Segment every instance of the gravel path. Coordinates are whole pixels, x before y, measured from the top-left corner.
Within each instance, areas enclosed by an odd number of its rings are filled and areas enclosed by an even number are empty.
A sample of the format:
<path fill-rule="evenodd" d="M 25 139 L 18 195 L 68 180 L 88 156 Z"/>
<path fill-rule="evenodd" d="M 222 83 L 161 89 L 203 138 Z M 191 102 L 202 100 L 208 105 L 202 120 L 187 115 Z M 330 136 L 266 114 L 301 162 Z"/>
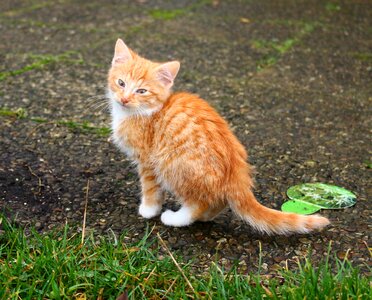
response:
<path fill-rule="evenodd" d="M 0 5 L 0 208 L 22 225 L 33 224 L 41 231 L 65 224 L 81 224 L 87 183 L 90 180 L 87 225 L 104 233 L 111 228 L 116 234 L 128 230 L 128 240 L 136 241 L 143 236 L 147 228 L 162 234 L 172 250 L 177 250 L 186 258 L 193 258 L 198 267 L 207 267 L 217 258 L 226 268 L 237 261 L 242 271 L 256 269 L 261 246 L 262 272 L 273 272 L 285 266 L 296 267 L 296 259 L 310 253 L 316 263 L 327 253 L 329 245 L 340 259 L 346 256 L 367 273 L 366 265 L 371 264 L 368 246 L 370 242 L 371 207 L 367 201 L 371 180 L 370 119 L 372 55 L 371 51 L 372 5 L 366 1 L 144 1 L 74 1 L 68 0 L 42 1 L 1 0 Z M 256 168 L 256 196 L 267 206 L 278 208 L 286 198 L 285 192 L 289 186 L 304 182 L 323 182 L 342 186 L 357 194 L 358 202 L 354 207 L 338 211 L 322 211 L 321 214 L 330 218 L 332 225 L 322 232 L 309 235 L 282 237 L 261 236 L 227 211 L 212 222 L 184 228 L 167 228 L 158 219 L 147 221 L 138 216 L 139 188 L 136 172 L 129 162 L 108 140 L 109 115 L 91 106 L 102 95 L 115 41 L 119 37 L 145 57 L 162 61 L 176 59 L 182 61 L 176 89 L 196 92 L 209 101 L 228 121 L 250 154 L 250 161 Z M 170 200 L 165 206 L 176 207 Z"/>

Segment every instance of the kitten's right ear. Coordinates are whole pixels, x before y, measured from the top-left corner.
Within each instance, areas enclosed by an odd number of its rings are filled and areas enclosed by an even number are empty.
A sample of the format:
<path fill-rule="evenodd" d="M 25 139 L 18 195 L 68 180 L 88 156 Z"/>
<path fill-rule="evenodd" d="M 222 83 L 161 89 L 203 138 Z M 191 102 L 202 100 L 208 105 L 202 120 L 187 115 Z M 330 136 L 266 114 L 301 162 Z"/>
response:
<path fill-rule="evenodd" d="M 123 41 L 123 40 L 119 38 L 116 43 L 115 48 L 115 53 L 112 61 L 112 65 L 119 63 L 123 63 L 127 61 L 132 59 L 132 57 L 131 53 L 129 49 Z"/>
<path fill-rule="evenodd" d="M 176 77 L 180 67 L 180 63 L 177 61 L 170 61 L 172 62 L 168 62 L 161 65 L 157 68 L 157 74 L 158 78 L 163 85 L 168 88 L 170 88 L 173 84 L 175 77 Z"/>

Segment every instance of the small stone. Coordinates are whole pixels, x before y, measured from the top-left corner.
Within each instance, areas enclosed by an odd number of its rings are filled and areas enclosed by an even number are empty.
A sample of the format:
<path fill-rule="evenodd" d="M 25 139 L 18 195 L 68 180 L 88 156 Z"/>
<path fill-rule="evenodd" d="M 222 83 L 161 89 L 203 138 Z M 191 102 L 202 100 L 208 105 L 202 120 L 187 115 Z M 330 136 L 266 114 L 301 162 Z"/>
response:
<path fill-rule="evenodd" d="M 321 250 L 323 247 L 323 245 L 319 243 L 315 243 L 314 245 L 313 243 L 313 248 L 316 250 Z"/>
<path fill-rule="evenodd" d="M 204 240 L 204 236 L 202 235 L 198 235 L 200 236 L 195 236 L 195 239 L 199 241 L 200 241 Z"/>
<path fill-rule="evenodd" d="M 274 271 L 282 270 L 283 269 L 282 266 L 281 266 L 278 264 L 274 264 L 269 268 Z"/>
<path fill-rule="evenodd" d="M 277 257 L 273 257 L 273 260 L 277 263 L 279 263 L 285 260 L 286 258 L 283 256 L 275 256 Z"/>
<path fill-rule="evenodd" d="M 177 242 L 177 238 L 175 237 L 170 237 L 169 239 L 168 237 L 168 242 L 172 244 L 175 244 Z"/>
<path fill-rule="evenodd" d="M 305 253 L 302 251 L 298 250 L 294 250 L 294 253 L 299 256 L 303 256 Z"/>
<path fill-rule="evenodd" d="M 229 244 L 232 245 L 237 245 L 237 241 L 235 239 L 231 238 L 229 240 Z"/>
<path fill-rule="evenodd" d="M 237 251 L 242 252 L 244 251 L 244 249 L 241 245 L 237 245 L 236 247 Z"/>

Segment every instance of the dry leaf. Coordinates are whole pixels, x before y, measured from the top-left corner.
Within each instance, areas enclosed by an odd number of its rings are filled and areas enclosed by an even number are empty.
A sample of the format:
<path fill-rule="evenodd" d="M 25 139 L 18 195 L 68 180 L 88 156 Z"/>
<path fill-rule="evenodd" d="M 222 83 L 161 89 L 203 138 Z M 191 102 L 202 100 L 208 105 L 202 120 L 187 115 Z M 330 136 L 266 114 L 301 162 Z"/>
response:
<path fill-rule="evenodd" d="M 250 23 L 251 21 L 247 18 L 242 17 L 241 19 L 240 17 L 240 22 L 243 23 Z"/>
<path fill-rule="evenodd" d="M 124 294 L 119 295 L 119 297 L 115 300 L 128 300 L 128 293 L 126 292 L 122 293 Z"/>
<path fill-rule="evenodd" d="M 102 297 L 103 293 L 103 290 L 105 289 L 101 288 L 98 293 L 98 295 L 97 300 L 103 300 L 103 295 Z"/>
<path fill-rule="evenodd" d="M 87 299 L 85 293 L 78 293 L 74 295 L 74 300 L 85 300 Z"/>

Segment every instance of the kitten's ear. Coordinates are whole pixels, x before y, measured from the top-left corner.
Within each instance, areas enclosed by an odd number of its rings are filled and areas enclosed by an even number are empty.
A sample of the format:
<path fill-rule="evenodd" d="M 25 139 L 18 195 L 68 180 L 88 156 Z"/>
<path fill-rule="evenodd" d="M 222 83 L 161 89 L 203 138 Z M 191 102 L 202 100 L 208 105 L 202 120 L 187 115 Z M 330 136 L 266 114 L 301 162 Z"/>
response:
<path fill-rule="evenodd" d="M 157 68 L 157 74 L 158 78 L 165 87 L 170 88 L 173 84 L 175 78 L 178 72 L 180 67 L 180 63 L 177 61 L 170 61 L 172 62 L 168 62 L 161 65 Z"/>
<path fill-rule="evenodd" d="M 115 48 L 115 53 L 112 61 L 112 65 L 116 64 L 117 63 L 122 63 L 132 59 L 132 57 L 131 53 L 129 49 L 123 41 L 123 40 L 119 38 L 116 43 Z"/>

